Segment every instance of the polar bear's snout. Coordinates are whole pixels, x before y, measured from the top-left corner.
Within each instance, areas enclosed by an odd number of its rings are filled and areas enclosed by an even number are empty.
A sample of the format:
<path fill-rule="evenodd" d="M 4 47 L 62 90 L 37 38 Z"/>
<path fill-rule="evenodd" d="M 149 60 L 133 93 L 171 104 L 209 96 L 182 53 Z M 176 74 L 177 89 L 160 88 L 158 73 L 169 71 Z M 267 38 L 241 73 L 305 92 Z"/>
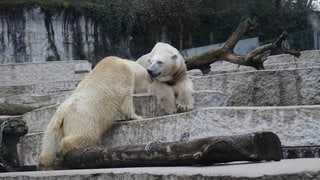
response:
<path fill-rule="evenodd" d="M 150 78 L 155 78 L 159 76 L 161 74 L 163 66 L 163 62 L 155 61 L 153 62 L 149 65 L 149 66 L 147 70 L 149 74 L 152 77 Z"/>
<path fill-rule="evenodd" d="M 162 72 L 158 72 L 150 69 L 147 69 L 148 72 L 151 78 L 155 78 L 159 76 L 161 73 Z"/>

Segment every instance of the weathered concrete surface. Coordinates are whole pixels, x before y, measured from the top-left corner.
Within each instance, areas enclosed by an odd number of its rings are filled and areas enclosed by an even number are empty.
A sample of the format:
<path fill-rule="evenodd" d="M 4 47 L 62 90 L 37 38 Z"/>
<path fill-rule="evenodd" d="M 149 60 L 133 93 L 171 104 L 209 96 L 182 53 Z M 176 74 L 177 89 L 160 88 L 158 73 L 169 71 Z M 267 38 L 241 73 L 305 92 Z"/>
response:
<path fill-rule="evenodd" d="M 110 129 L 102 139 L 101 143 L 107 146 L 115 146 L 133 144 L 140 144 L 147 143 L 151 141 L 175 141 L 180 139 L 181 134 L 186 133 L 191 134 L 189 139 L 204 138 L 202 137 L 242 134 L 258 131 L 271 131 L 277 134 L 284 146 L 292 146 L 315 145 L 320 144 L 319 134 L 320 124 L 320 104 L 313 106 L 272 107 L 212 107 L 195 110 L 190 112 L 141 120 L 114 123 L 116 124 Z M 26 135 L 22 140 L 19 147 L 20 151 L 21 162 L 25 165 L 35 165 L 39 154 L 40 146 L 40 142 L 43 134 L 40 132 Z"/>
<path fill-rule="evenodd" d="M 192 77 L 195 90 L 207 90 L 222 91 L 230 96 L 227 105 L 228 106 L 281 106 L 304 105 L 313 105 L 320 104 L 320 67 L 316 67 L 312 68 L 308 68 L 285 70 L 273 70 L 253 71 L 234 73 L 230 73 L 197 77 Z"/>
<path fill-rule="evenodd" d="M 71 92 L 66 91 L 68 92 L 49 94 L 45 95 L 37 94 L 23 94 L 15 95 L 4 98 L 0 98 L 0 115 L 21 115 L 28 112 L 47 106 L 58 104 L 60 104 L 68 97 Z"/>
<path fill-rule="evenodd" d="M 14 180 L 44 180 L 48 179 L 52 180 L 59 179 L 59 180 L 82 179 L 101 180 L 99 179 L 130 180 L 153 180 L 157 179 L 168 180 L 197 180 L 220 179 L 266 179 L 268 180 L 281 179 L 285 180 L 290 179 L 294 180 L 299 179 L 310 179 L 314 180 L 320 178 L 320 159 L 293 159 L 289 160 L 284 160 L 277 162 L 249 163 L 245 162 L 235 163 L 220 164 L 209 166 L 189 167 L 191 166 L 183 167 L 150 167 L 128 168 L 91 169 L 83 170 L 68 170 L 46 171 L 22 172 L 0 173 L 0 179 Z"/>
<path fill-rule="evenodd" d="M 269 56 L 268 58 L 265 62 L 265 64 L 276 64 L 281 63 L 298 62 L 304 61 L 313 62 L 320 62 L 320 50 L 308 50 L 304 51 L 301 51 L 301 56 L 298 58 L 296 58 L 291 55 L 287 54 L 283 54 L 279 55 Z"/>
<path fill-rule="evenodd" d="M 40 82 L 32 84 L 16 85 L 0 86 L 0 98 L 5 98 L 16 95 L 23 94 L 39 94 L 44 95 L 49 94 L 60 93 L 66 91 L 71 91 L 75 89 L 77 85 L 81 80 L 77 80 L 58 81 Z"/>
<path fill-rule="evenodd" d="M 245 72 L 220 74 L 207 76 L 200 76 L 192 77 L 195 89 L 204 91 L 208 90 L 219 91 L 226 93 L 229 99 L 227 103 L 228 106 L 279 106 L 302 105 L 311 105 L 320 104 L 320 65 L 319 67 L 298 69 L 282 70 L 249 71 Z M 51 94 L 59 92 L 74 90 L 80 80 L 71 80 L 69 81 L 65 81 L 43 82 L 35 84 L 14 86 L 0 86 L 0 97 L 5 98 L 19 94 Z M 5 100 L 0 98 L 0 102 Z"/>
<path fill-rule="evenodd" d="M 219 62 L 211 64 L 211 71 L 207 74 L 205 75 L 212 75 L 228 73 L 232 73 L 250 71 L 259 71 L 252 67 L 246 66 L 240 66 L 239 68 L 239 65 L 227 62 Z M 320 59 L 319 62 L 310 62 L 306 61 L 300 62 L 284 63 L 272 64 L 266 64 L 265 67 L 266 70 L 277 70 L 282 69 L 280 70 L 290 69 L 303 68 L 316 67 L 320 67 Z M 191 70 L 187 73 L 191 76 L 203 76 L 203 75 L 200 70 Z"/>
<path fill-rule="evenodd" d="M 22 116 L 10 116 L 4 115 L 6 116 L 0 116 L 0 120 L 2 121 L 11 120 L 21 120 L 22 118 Z"/>
<path fill-rule="evenodd" d="M 63 102 L 63 99 L 67 98 L 69 94 L 63 94 L 65 97 L 61 97 L 60 101 L 54 105 L 52 105 L 34 110 L 30 112 L 26 113 L 22 116 L 22 120 L 24 120 L 29 128 L 29 133 L 42 132 L 45 128 L 53 116 L 59 104 Z M 148 118 L 153 117 L 163 116 L 165 113 L 158 108 L 155 97 L 150 94 L 136 94 L 133 96 L 133 100 L 136 112 L 138 114 Z M 225 106 L 227 101 L 227 97 L 224 93 L 220 92 L 210 91 L 196 91 L 194 94 L 195 102 L 195 108 L 198 109 L 205 107 L 210 107 Z"/>
<path fill-rule="evenodd" d="M 190 134 L 190 139 L 214 136 L 241 134 L 256 131 L 272 131 L 278 135 L 283 145 L 287 146 L 304 145 L 313 145 L 320 144 L 319 134 L 320 124 L 320 105 L 314 106 L 301 106 L 279 107 L 213 107 L 196 110 L 186 113 L 147 119 L 139 121 L 118 122 L 110 132 L 109 130 L 102 143 L 111 146 L 139 143 L 146 143 L 152 141 L 174 141 L 179 140 L 182 133 L 187 132 Z"/>
<path fill-rule="evenodd" d="M 0 78 L 1 76 L 0 82 L 1 86 L 12 85 L 27 84 L 31 84 L 41 82 L 68 80 L 81 79 L 91 70 L 91 65 L 88 61 L 80 60 L 76 60 L 72 61 L 59 61 L 36 63 L 28 63 L 6 64 L 0 64 Z"/>
<path fill-rule="evenodd" d="M 93 61 L 97 61 L 103 57 L 109 52 L 112 45 L 109 41 L 105 43 L 98 26 L 99 26 L 91 16 L 79 13 L 72 13 L 67 10 L 58 9 L 51 13 L 37 5 L 31 6 L 29 5 L 24 7 L 14 8 L 0 15 L 0 29 L 1 33 L 0 43 L 4 45 L 0 50 L 0 63 L 11 63 L 32 62 L 77 59 L 85 59 Z"/>

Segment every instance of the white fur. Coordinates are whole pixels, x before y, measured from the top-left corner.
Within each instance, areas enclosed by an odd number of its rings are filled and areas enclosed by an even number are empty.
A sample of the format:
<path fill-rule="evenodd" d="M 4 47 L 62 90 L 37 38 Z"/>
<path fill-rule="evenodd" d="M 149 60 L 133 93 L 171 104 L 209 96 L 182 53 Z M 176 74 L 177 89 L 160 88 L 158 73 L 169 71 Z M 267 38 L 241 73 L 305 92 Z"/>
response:
<path fill-rule="evenodd" d="M 177 112 L 177 110 L 182 111 L 187 111 L 193 109 L 194 100 L 193 97 L 193 85 L 191 81 L 186 73 L 186 66 L 184 60 L 182 56 L 177 49 L 167 43 L 163 43 L 159 42 L 154 47 L 151 52 L 139 58 L 137 62 L 146 68 L 152 76 L 155 76 L 152 85 L 152 90 L 156 96 L 158 104 L 160 105 L 160 108 L 164 109 L 167 113 L 171 114 Z"/>
<path fill-rule="evenodd" d="M 99 140 L 101 136 L 112 124 L 118 116 L 123 116 L 127 119 L 141 119 L 141 117 L 135 114 L 132 100 L 132 96 L 134 89 L 134 83 L 138 79 L 141 84 L 148 84 L 150 80 L 149 76 L 146 70 L 134 62 L 130 62 L 116 57 L 107 57 L 99 62 L 96 66 L 84 79 L 77 87 L 71 96 L 60 105 L 47 127 L 42 142 L 42 150 L 39 159 L 39 166 L 44 168 L 51 167 L 59 160 L 56 154 L 63 156 L 72 149 L 84 148 L 93 145 Z"/>

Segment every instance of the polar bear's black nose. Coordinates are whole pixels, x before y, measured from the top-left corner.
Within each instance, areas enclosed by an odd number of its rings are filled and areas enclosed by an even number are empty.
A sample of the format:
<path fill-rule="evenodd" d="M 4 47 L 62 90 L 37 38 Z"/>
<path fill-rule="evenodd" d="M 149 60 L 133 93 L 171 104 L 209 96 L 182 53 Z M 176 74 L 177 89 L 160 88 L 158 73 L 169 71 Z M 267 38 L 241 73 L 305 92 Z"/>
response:
<path fill-rule="evenodd" d="M 148 72 L 151 78 L 154 78 L 158 76 L 160 74 L 155 73 L 153 70 L 147 69 Z"/>

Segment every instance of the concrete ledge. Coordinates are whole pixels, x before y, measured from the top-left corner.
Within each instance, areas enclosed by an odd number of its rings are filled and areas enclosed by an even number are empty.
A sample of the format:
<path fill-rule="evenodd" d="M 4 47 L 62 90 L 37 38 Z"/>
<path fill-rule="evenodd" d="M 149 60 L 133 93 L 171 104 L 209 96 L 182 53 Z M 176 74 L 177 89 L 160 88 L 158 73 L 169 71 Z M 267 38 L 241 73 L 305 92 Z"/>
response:
<path fill-rule="evenodd" d="M 88 61 L 80 60 L 74 60 L 70 61 L 55 61 L 36 63 L 26 63 L 4 64 L 0 64 L 0 77 L 1 77 L 0 81 L 1 85 L 24 84 L 29 84 L 41 82 L 54 81 L 70 79 L 82 79 L 91 69 L 91 65 Z"/>
<path fill-rule="evenodd" d="M 206 75 L 212 75 L 228 73 L 232 73 L 250 71 L 259 71 L 252 67 L 244 66 L 240 66 L 240 67 L 236 64 L 231 63 L 227 62 L 223 62 L 223 63 L 218 62 L 216 63 L 211 64 L 211 71 Z M 307 61 L 301 62 L 283 63 L 271 64 L 266 64 L 265 67 L 266 70 L 284 70 L 302 68 L 316 67 L 320 67 L 320 59 L 319 62 L 311 62 Z M 203 76 L 203 75 L 200 70 L 191 70 L 187 73 L 191 76 Z"/>
<path fill-rule="evenodd" d="M 180 139 L 181 134 L 186 133 L 190 134 L 189 139 L 204 138 L 202 137 L 242 134 L 257 131 L 271 131 L 277 134 L 284 146 L 299 146 L 320 145 L 319 133 L 320 125 L 319 121 L 320 117 L 320 105 L 315 106 L 299 106 L 277 107 L 213 107 L 200 109 L 184 113 L 141 120 L 122 122 L 118 122 L 114 124 L 113 128 L 108 131 L 102 139 L 100 143 L 109 146 L 116 146 L 132 144 L 142 144 L 154 141 L 175 141 Z M 40 149 L 40 144 L 43 133 L 34 133 L 24 136 L 19 145 L 19 153 L 21 158 L 20 162 L 24 165 L 35 165 L 37 161 Z"/>
<path fill-rule="evenodd" d="M 76 80 L 61 81 L 41 82 L 32 84 L 16 85 L 10 85 L 6 86 L 4 85 L 0 85 L 0 98 L 5 98 L 16 95 L 23 94 L 39 94 L 44 95 L 48 94 L 61 93 L 67 91 L 73 91 L 81 80 L 81 79 Z"/>
<path fill-rule="evenodd" d="M 252 71 L 237 73 L 230 73 L 215 75 L 196 77 L 192 77 L 195 90 L 206 90 L 221 91 L 229 95 L 227 106 L 281 106 L 304 105 L 313 105 L 320 104 L 320 67 L 315 67 L 313 68 L 306 68 L 286 70 L 274 70 Z"/>
<path fill-rule="evenodd" d="M 286 54 L 282 54 L 278 55 L 270 56 L 268 58 L 265 62 L 266 66 L 268 64 L 288 63 L 293 62 L 300 62 L 305 61 L 312 62 L 316 62 L 320 63 L 320 50 L 308 50 L 304 51 L 301 51 L 301 56 L 298 58 L 293 57 L 292 55 Z"/>
<path fill-rule="evenodd" d="M 0 173 L 0 179 L 13 179 L 36 180 L 42 179 L 44 180 L 59 179 L 63 180 L 78 179 L 88 179 L 97 180 L 104 179 L 139 180 L 159 179 L 166 180 L 194 180 L 223 179 L 265 179 L 269 180 L 278 179 L 320 179 L 320 159 L 292 159 L 290 160 L 284 160 L 277 162 L 249 163 L 245 162 L 237 163 L 220 164 L 211 166 L 191 167 L 190 166 L 184 167 L 153 167 L 131 168 L 121 168 L 99 169 L 70 170 L 48 171 L 20 172 L 4 173 Z"/>
<path fill-rule="evenodd" d="M 0 120 L 3 121 L 16 120 L 20 120 L 23 118 L 20 116 L 0 116 Z"/>
<path fill-rule="evenodd" d="M 37 109 L 24 114 L 22 118 L 27 124 L 30 133 L 42 132 L 45 128 L 53 116 L 59 105 L 53 105 Z M 150 94 L 135 94 L 133 97 L 134 106 L 137 114 L 150 118 L 151 117 L 156 117 L 165 115 L 165 113 L 158 108 L 155 97 Z M 197 109 L 205 107 L 210 107 L 225 106 L 227 101 L 227 95 L 221 92 L 209 91 L 196 91 L 194 94 L 195 102 L 196 100 L 195 107 Z M 63 102 L 66 97 L 71 94 L 63 94 L 63 97 L 57 96 L 60 97 L 59 104 Z"/>
<path fill-rule="evenodd" d="M 320 128 L 319 118 L 320 120 L 320 105 L 314 106 L 297 106 L 275 107 L 213 107 L 200 109 L 184 113 L 147 119 L 138 121 L 129 121 L 116 123 L 113 128 L 109 130 L 103 139 L 102 144 L 109 146 L 115 146 L 138 143 L 139 144 L 147 143 L 151 141 L 175 141 L 180 139 L 181 134 L 188 132 L 190 135 L 190 139 L 203 138 L 203 137 L 242 134 L 255 131 L 271 131 L 277 134 L 284 146 L 320 145 L 320 141 L 318 131 Z"/>
<path fill-rule="evenodd" d="M 43 107 L 57 104 L 61 104 L 65 99 L 72 92 L 67 91 L 60 93 L 56 93 L 44 95 L 40 94 L 23 94 L 15 95 L 4 98 L 0 98 L 0 115 L 21 115 L 26 113 Z"/>

